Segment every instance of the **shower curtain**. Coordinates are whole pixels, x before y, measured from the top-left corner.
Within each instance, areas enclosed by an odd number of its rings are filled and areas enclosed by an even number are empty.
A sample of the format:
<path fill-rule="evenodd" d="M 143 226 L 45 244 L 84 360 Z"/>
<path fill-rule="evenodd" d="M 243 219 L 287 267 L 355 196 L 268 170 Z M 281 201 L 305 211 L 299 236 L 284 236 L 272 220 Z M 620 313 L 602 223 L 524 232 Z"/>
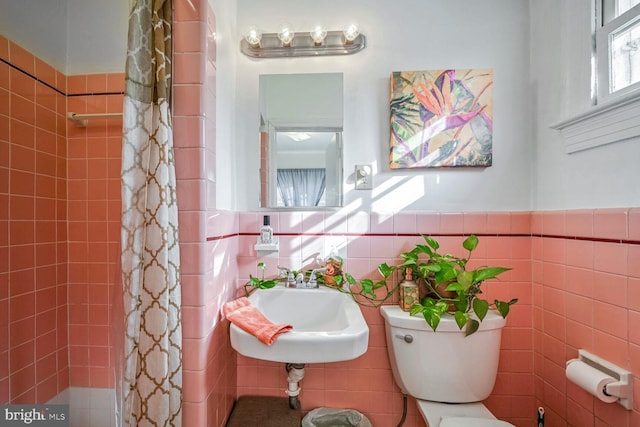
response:
<path fill-rule="evenodd" d="M 171 45 L 172 0 L 135 0 L 129 19 L 128 48 L 126 66 L 126 82 L 123 119 L 121 264 L 121 313 L 116 322 L 121 323 L 120 368 L 116 374 L 118 426 L 181 426 L 182 374 L 182 346 L 178 225 L 178 215 L 170 106 L 172 50 Z"/>

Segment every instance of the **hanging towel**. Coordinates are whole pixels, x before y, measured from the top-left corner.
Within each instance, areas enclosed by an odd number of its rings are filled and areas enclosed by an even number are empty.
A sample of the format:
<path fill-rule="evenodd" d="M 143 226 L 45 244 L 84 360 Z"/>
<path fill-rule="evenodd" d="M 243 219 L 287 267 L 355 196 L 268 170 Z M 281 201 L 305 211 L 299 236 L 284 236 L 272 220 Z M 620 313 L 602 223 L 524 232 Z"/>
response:
<path fill-rule="evenodd" d="M 292 330 L 294 326 L 287 324 L 275 324 L 268 319 L 244 296 L 236 300 L 232 301 L 225 304 L 222 309 L 224 315 L 228 320 L 247 332 L 253 335 L 262 342 L 267 345 L 273 344 L 280 334 Z"/>

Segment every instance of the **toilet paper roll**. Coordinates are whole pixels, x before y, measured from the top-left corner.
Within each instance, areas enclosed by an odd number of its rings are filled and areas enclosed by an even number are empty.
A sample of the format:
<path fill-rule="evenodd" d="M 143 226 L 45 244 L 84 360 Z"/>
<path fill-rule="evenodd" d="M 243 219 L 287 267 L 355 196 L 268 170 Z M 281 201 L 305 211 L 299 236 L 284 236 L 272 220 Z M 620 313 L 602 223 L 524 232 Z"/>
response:
<path fill-rule="evenodd" d="M 604 393 L 604 389 L 606 385 L 617 381 L 617 379 L 603 372 L 598 370 L 579 360 L 575 360 L 568 363 L 566 369 L 566 377 L 571 381 L 580 387 L 604 402 L 609 403 L 616 402 L 618 398 L 614 396 L 610 396 Z"/>

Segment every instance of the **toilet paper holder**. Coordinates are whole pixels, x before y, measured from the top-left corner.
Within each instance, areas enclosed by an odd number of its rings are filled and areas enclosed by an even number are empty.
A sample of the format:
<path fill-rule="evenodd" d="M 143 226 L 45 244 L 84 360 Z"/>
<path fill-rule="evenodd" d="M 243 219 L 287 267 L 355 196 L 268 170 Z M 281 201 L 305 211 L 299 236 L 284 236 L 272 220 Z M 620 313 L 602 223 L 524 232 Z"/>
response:
<path fill-rule="evenodd" d="M 566 362 L 567 366 L 574 361 L 580 361 L 616 379 L 617 381 L 605 385 L 604 393 L 608 395 L 618 397 L 617 403 L 630 411 L 633 407 L 633 378 L 632 373 L 600 357 L 579 348 L 577 359 L 572 359 Z"/>

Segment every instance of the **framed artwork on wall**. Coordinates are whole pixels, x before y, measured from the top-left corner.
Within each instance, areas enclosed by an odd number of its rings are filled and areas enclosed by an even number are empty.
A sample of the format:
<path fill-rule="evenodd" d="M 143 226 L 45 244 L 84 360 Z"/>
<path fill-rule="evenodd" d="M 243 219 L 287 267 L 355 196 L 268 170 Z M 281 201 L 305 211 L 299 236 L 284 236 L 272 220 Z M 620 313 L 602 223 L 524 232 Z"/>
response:
<path fill-rule="evenodd" d="M 442 70 L 393 72 L 391 76 L 391 91 L 390 104 L 391 110 L 390 169 L 413 168 L 461 167 L 487 167 L 492 165 L 493 93 L 493 71 L 489 69 L 444 69 Z"/>

